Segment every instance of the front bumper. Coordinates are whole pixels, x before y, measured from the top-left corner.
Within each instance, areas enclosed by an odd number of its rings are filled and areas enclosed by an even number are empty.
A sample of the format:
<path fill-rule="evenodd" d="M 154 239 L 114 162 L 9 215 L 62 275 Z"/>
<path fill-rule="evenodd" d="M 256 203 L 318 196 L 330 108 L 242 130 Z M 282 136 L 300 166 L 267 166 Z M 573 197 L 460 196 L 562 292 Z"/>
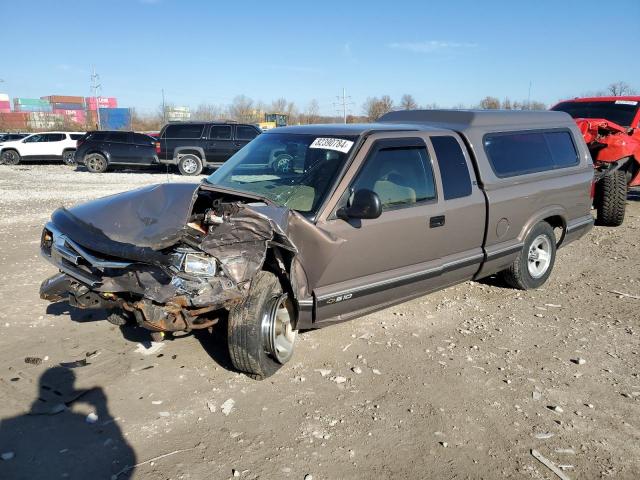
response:
<path fill-rule="evenodd" d="M 44 281 L 40 289 L 41 298 L 53 302 L 68 300 L 71 305 L 81 308 L 91 308 L 120 309 L 128 312 L 138 325 L 153 331 L 188 331 L 193 329 L 206 328 L 217 322 L 218 312 L 224 308 L 228 309 L 242 298 L 242 293 L 229 279 L 186 280 L 177 275 L 172 275 L 161 268 L 134 262 L 114 260 L 100 257 L 75 242 L 49 222 L 43 230 L 41 241 L 41 255 L 62 272 Z"/>

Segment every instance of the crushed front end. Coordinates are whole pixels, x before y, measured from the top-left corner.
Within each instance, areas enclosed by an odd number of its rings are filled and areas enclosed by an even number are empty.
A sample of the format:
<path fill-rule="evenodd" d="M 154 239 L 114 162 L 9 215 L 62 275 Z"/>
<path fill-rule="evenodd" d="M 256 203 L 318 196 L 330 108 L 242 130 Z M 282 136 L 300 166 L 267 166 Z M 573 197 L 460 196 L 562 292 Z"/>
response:
<path fill-rule="evenodd" d="M 66 300 L 74 307 L 111 310 L 114 324 L 130 320 L 153 332 L 188 331 L 210 327 L 216 323 L 222 311 L 230 309 L 244 299 L 252 279 L 263 266 L 270 246 L 274 243 L 283 251 L 293 254 L 296 250 L 273 220 L 235 197 L 228 201 L 219 193 L 200 189 L 197 185 L 186 186 L 176 184 L 149 187 L 69 209 L 56 210 L 42 232 L 41 254 L 61 271 L 42 283 L 40 291 L 41 298 L 54 302 Z M 286 219 L 286 208 L 278 213 Z"/>

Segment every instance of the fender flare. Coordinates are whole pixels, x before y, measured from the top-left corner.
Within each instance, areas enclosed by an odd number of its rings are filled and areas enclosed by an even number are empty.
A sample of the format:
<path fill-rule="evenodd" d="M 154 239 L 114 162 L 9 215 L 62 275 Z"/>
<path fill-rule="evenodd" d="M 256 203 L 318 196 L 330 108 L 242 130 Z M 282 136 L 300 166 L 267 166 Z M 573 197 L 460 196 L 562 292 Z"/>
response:
<path fill-rule="evenodd" d="M 176 164 L 179 162 L 181 156 L 189 154 L 197 154 L 205 165 L 207 162 L 206 156 L 203 147 L 187 146 L 182 147 L 177 147 L 174 151 L 173 159 Z"/>
<path fill-rule="evenodd" d="M 557 247 L 559 247 L 565 239 L 567 231 L 567 221 L 568 215 L 566 209 L 559 205 L 551 205 L 537 212 L 528 219 L 521 230 L 517 238 L 520 242 L 524 242 L 526 238 L 535 225 L 542 221 L 551 217 L 558 218 L 562 224 L 552 224 L 552 227 L 557 228 L 562 228 L 562 235 L 557 243 Z"/>

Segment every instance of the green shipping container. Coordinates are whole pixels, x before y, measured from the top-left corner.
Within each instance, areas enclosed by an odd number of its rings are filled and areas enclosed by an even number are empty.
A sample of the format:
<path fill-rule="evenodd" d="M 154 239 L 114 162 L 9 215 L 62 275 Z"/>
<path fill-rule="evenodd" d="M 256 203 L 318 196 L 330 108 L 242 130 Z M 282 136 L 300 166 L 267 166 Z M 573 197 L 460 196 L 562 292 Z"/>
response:
<path fill-rule="evenodd" d="M 14 104 L 24 105 L 43 106 L 48 106 L 49 102 L 45 100 L 40 99 L 26 98 L 14 98 Z"/>

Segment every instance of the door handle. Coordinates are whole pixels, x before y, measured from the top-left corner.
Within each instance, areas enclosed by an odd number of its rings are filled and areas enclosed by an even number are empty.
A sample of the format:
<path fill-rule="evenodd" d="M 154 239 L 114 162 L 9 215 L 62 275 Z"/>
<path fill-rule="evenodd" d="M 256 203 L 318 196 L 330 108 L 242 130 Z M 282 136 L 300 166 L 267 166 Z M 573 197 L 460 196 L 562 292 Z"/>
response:
<path fill-rule="evenodd" d="M 430 218 L 429 223 L 430 228 L 434 228 L 444 226 L 445 224 L 445 218 L 444 214 L 439 216 L 435 216 Z"/>
<path fill-rule="evenodd" d="M 238 142 L 234 142 L 234 146 L 239 147 L 241 146 L 241 143 Z"/>

